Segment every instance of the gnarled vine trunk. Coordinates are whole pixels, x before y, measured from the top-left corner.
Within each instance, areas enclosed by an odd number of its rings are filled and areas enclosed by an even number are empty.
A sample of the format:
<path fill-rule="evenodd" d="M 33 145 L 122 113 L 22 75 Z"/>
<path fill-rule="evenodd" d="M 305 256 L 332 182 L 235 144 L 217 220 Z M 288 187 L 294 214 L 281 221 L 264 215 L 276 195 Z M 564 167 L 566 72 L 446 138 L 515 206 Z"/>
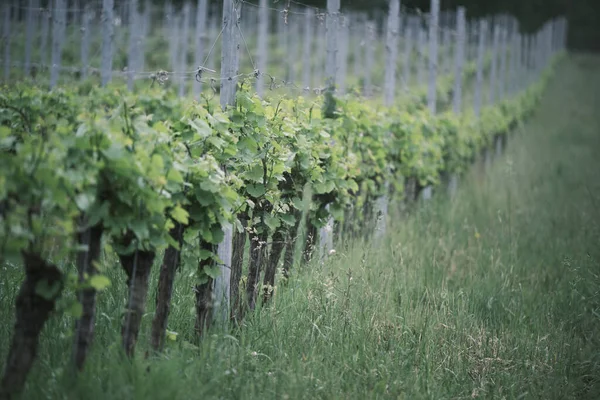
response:
<path fill-rule="evenodd" d="M 175 226 L 170 230 L 169 234 L 179 245 L 179 249 L 169 246 L 165 251 L 160 271 L 158 283 L 156 302 L 156 310 L 152 324 L 151 335 L 151 346 L 154 351 L 162 351 L 164 345 L 167 325 L 170 309 L 173 287 L 175 276 L 180 259 L 181 250 L 185 228 L 183 224 L 175 221 Z"/>
<path fill-rule="evenodd" d="M 196 312 L 195 331 L 199 340 L 209 328 L 211 324 L 211 313 L 213 305 L 213 279 L 209 277 L 206 283 L 198 284 L 194 287 L 196 301 L 195 306 Z M 201 240 L 200 243 L 200 248 L 204 250 L 213 251 L 215 247 L 211 244 Z M 213 262 L 211 259 L 200 260 L 199 267 L 201 269 L 209 265 Z"/>
<path fill-rule="evenodd" d="M 63 288 L 63 274 L 57 267 L 42 259 L 39 254 L 31 252 L 23 252 L 23 258 L 25 277 L 16 300 L 16 319 L 13 336 L 6 363 L 0 389 L 0 398 L 8 399 L 22 391 L 27 376 L 36 358 L 40 333 L 55 307 L 56 301 L 60 296 Z M 38 291 L 38 288 L 43 288 L 43 291 Z"/>
<path fill-rule="evenodd" d="M 119 255 L 120 262 L 127 275 L 127 283 L 129 290 L 129 294 L 125 317 L 122 329 L 122 345 L 125 352 L 128 357 L 133 357 L 138 336 L 145 307 L 148 290 L 150 273 L 156 254 L 152 251 L 137 250 L 132 253 L 125 255 Z"/>
<path fill-rule="evenodd" d="M 305 263 L 309 263 L 311 261 L 315 248 L 317 241 L 318 230 L 316 226 L 311 222 L 309 218 L 307 218 L 307 225 L 306 223 L 307 230 L 307 234 L 304 248 L 303 253 L 303 259 Z"/>
<path fill-rule="evenodd" d="M 298 209 L 294 213 L 295 219 L 296 221 L 293 227 L 290 228 L 287 239 L 285 245 L 285 253 L 283 265 L 283 274 L 286 279 L 290 278 L 289 277 L 289 272 L 293 266 L 295 258 L 295 246 L 301 220 L 301 213 Z"/>
<path fill-rule="evenodd" d="M 249 268 L 246 291 L 247 307 L 250 311 L 255 309 L 261 266 L 266 254 L 266 242 L 268 238 L 268 233 L 266 232 L 256 233 L 254 232 L 250 234 L 250 245 Z"/>
<path fill-rule="evenodd" d="M 275 278 L 277 267 L 281 258 L 281 255 L 286 244 L 286 236 L 285 234 L 287 229 L 284 227 L 279 227 L 272 236 L 271 250 L 268 259 L 263 282 L 264 286 L 263 293 L 263 303 L 267 303 L 272 297 L 275 284 Z"/>
<path fill-rule="evenodd" d="M 242 277 L 244 254 L 247 233 L 245 229 L 247 228 L 248 217 L 246 213 L 241 213 L 238 217 L 244 229 L 244 232 L 234 232 L 232 243 L 232 263 L 230 281 L 231 316 L 231 320 L 234 322 L 240 322 L 242 314 L 242 297 L 240 294 L 240 281 Z"/>
<path fill-rule="evenodd" d="M 79 298 L 82 308 L 82 316 L 77 320 L 75 330 L 75 344 L 73 357 L 76 368 L 81 371 L 85 363 L 94 335 L 96 308 L 96 290 L 93 288 L 85 288 L 80 291 Z M 100 223 L 87 228 L 83 231 L 77 234 L 77 240 L 79 244 L 88 246 L 87 250 L 78 252 L 76 261 L 80 284 L 98 273 L 96 266 L 100 256 L 103 227 Z"/>

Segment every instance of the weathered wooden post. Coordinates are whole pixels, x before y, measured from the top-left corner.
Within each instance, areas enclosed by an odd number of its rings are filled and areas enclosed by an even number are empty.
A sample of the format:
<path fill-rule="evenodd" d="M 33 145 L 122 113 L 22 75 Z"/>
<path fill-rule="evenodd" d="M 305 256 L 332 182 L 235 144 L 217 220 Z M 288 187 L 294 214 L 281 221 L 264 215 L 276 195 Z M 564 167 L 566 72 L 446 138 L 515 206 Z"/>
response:
<path fill-rule="evenodd" d="M 106 86 L 111 81 L 112 77 L 113 45 L 114 28 L 113 25 L 113 18 L 114 0 L 103 0 L 102 23 L 102 40 L 101 85 Z"/>
<path fill-rule="evenodd" d="M 61 67 L 63 42 L 64 43 L 66 19 L 66 4 L 65 0 L 56 0 L 53 4 L 54 8 L 53 13 L 52 40 L 52 60 L 50 84 L 50 88 L 54 88 L 58 84 L 58 80 Z"/>
<path fill-rule="evenodd" d="M 437 96 L 437 92 L 438 46 L 438 31 L 440 4 L 439 0 L 431 0 L 431 12 L 429 22 L 429 53 L 428 88 L 428 97 L 427 95 L 428 108 L 431 114 L 436 114 Z M 429 200 L 432 196 L 432 189 L 431 185 L 427 185 L 423 190 L 422 194 L 424 200 Z"/>

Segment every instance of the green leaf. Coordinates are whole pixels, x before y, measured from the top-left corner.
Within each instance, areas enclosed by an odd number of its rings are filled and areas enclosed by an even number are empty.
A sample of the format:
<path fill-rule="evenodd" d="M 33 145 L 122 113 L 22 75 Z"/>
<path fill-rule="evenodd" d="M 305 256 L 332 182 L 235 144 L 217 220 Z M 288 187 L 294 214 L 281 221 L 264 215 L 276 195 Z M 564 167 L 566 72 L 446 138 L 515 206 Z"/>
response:
<path fill-rule="evenodd" d="M 205 274 L 213 279 L 216 279 L 220 274 L 221 267 L 218 265 L 214 264 L 212 265 L 206 266 L 205 265 L 203 270 Z"/>
<path fill-rule="evenodd" d="M 206 260 L 212 258 L 213 254 L 213 252 L 205 249 L 200 249 L 199 252 L 199 258 L 201 261 Z"/>
<path fill-rule="evenodd" d="M 179 205 L 177 205 L 171 212 L 171 217 L 176 221 L 182 224 L 187 225 L 189 222 L 189 213 Z"/>
<path fill-rule="evenodd" d="M 83 308 L 82 304 L 77 301 L 73 301 L 69 307 L 64 310 L 66 314 L 78 319 L 79 317 L 80 319 L 83 314 Z"/>
<path fill-rule="evenodd" d="M 266 192 L 265 186 L 261 184 L 249 184 L 251 185 L 247 185 L 246 190 L 248 194 L 255 198 L 258 198 L 264 195 Z"/>
<path fill-rule="evenodd" d="M 166 337 L 168 340 L 175 341 L 177 340 L 178 333 L 174 331 L 171 331 L 167 329 L 166 332 Z"/>
<path fill-rule="evenodd" d="M 246 178 L 255 182 L 261 183 L 263 180 L 264 171 L 262 166 L 258 164 L 253 166 L 250 170 L 245 173 Z"/>
<path fill-rule="evenodd" d="M 93 196 L 90 195 L 86 193 L 81 193 L 76 196 L 75 199 L 76 204 L 79 209 L 84 212 L 87 212 L 90 206 L 94 200 Z"/>
<path fill-rule="evenodd" d="M 59 280 L 51 284 L 47 280 L 43 280 L 38 282 L 35 289 L 35 293 L 40 296 L 47 300 L 52 300 L 56 298 L 60 292 L 62 288 L 62 284 Z"/>
<path fill-rule="evenodd" d="M 180 172 L 176 169 L 175 168 L 171 168 L 168 173 L 167 175 L 167 179 L 174 182 L 179 183 L 183 183 L 184 181 L 183 177 Z"/>
<path fill-rule="evenodd" d="M 105 276 L 100 274 L 97 274 L 92 276 L 89 280 L 89 285 L 97 291 L 101 291 L 105 289 L 111 285 L 110 279 L 109 278 Z"/>
<path fill-rule="evenodd" d="M 265 223 L 269 228 L 272 232 L 273 231 L 280 226 L 280 222 L 279 218 L 277 218 L 271 215 L 266 215 L 264 219 Z"/>
<path fill-rule="evenodd" d="M 281 221 L 290 226 L 294 226 L 296 221 L 295 217 L 291 214 L 281 214 L 280 217 Z"/>
<path fill-rule="evenodd" d="M 224 233 L 223 229 L 219 226 L 213 226 L 212 229 L 212 234 L 213 242 L 211 243 L 217 244 L 221 243 L 224 239 Z"/>

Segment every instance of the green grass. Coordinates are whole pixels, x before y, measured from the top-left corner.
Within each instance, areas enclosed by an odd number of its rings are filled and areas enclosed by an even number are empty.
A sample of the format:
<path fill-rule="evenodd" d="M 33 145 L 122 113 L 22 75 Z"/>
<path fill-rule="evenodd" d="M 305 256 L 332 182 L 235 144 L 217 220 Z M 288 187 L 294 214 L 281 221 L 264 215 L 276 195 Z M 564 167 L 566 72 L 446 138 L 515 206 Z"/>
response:
<path fill-rule="evenodd" d="M 475 398 L 540 399 L 600 398 L 600 186 L 597 175 L 600 170 L 600 116 L 596 99 L 600 88 L 600 58 L 579 55 L 561 63 L 534 117 L 510 136 L 508 148 L 483 178 L 476 170 L 462 179 L 458 194 L 452 201 L 440 195 L 408 216 L 393 215 L 389 234 L 379 244 L 349 243 L 337 249 L 337 254 L 322 266 L 313 265 L 298 269 L 287 287 L 280 288 L 273 305 L 252 314 L 241 331 L 229 335 L 216 331 L 197 348 L 191 344 L 193 323 L 191 282 L 184 269 L 178 276 L 169 328 L 180 334 L 160 359 L 143 360 L 154 305 L 151 292 L 136 361 L 129 363 L 119 353 L 120 314 L 125 303 L 126 287 L 114 260 L 104 259 L 104 267 L 115 284 L 100 295 L 96 340 L 85 370 L 77 380 L 70 368 L 72 319 L 55 316 L 44 329 L 39 358 L 29 378 L 23 398 L 110 399 L 294 399 Z M 12 327 L 13 303 L 19 276 L 12 267 L 3 266 L 0 277 L 0 358 L 4 363 Z"/>

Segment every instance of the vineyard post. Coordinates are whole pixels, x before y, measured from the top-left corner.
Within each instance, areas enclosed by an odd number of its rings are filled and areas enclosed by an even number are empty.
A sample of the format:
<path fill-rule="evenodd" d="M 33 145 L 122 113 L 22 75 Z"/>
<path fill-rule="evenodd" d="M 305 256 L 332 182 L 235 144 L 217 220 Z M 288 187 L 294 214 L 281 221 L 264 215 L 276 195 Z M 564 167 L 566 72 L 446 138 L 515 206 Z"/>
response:
<path fill-rule="evenodd" d="M 50 10 L 44 9 L 41 13 L 41 32 L 40 55 L 40 61 L 41 65 L 48 65 L 48 43 L 50 27 Z"/>
<path fill-rule="evenodd" d="M 500 54 L 499 81 L 499 91 L 498 95 L 500 102 L 505 98 L 506 82 L 506 67 L 508 51 L 509 47 L 510 39 L 508 35 L 508 28 L 505 24 L 501 32 L 501 41 L 500 48 L 501 52 Z"/>
<path fill-rule="evenodd" d="M 362 75 L 361 56 L 364 45 L 364 41 L 362 35 L 356 33 L 357 29 L 360 29 L 360 18 L 361 14 L 352 13 L 351 17 L 350 28 L 350 40 L 353 45 L 349 48 L 352 50 L 353 65 L 353 69 L 352 76 L 359 79 Z M 355 83 L 359 86 L 359 81 Z"/>
<path fill-rule="evenodd" d="M 140 41 L 139 48 L 137 65 L 139 70 L 142 71 L 145 69 L 145 49 L 146 39 L 150 30 L 151 26 L 151 17 L 152 3 L 147 0 L 142 0 L 143 7 L 142 22 L 142 32 L 140 36 Z"/>
<path fill-rule="evenodd" d="M 520 87 L 522 74 L 522 67 L 523 37 L 520 32 L 518 22 L 515 27 L 515 57 L 513 79 L 513 95 L 517 93 Z"/>
<path fill-rule="evenodd" d="M 187 56 L 189 44 L 189 33 L 191 22 L 192 11 L 190 2 L 186 1 L 184 4 L 182 19 L 183 27 L 180 39 L 179 55 L 178 66 L 179 71 L 187 71 L 188 67 L 187 60 Z M 186 74 L 181 74 L 179 85 L 179 89 L 178 93 L 179 97 L 185 96 L 186 90 Z"/>
<path fill-rule="evenodd" d="M 10 52 L 11 20 L 11 2 L 5 2 L 3 9 L 4 16 L 3 29 L 4 53 L 4 80 L 6 83 L 9 79 L 10 73 Z"/>
<path fill-rule="evenodd" d="M 239 17 L 238 12 L 235 7 L 234 0 L 224 0 L 222 21 L 223 25 L 222 36 L 220 103 L 223 110 L 230 106 L 235 106 L 236 91 L 238 79 L 236 77 L 238 69 L 238 60 L 237 53 L 239 45 L 239 40 L 237 26 Z M 220 269 L 220 275 L 215 279 L 214 283 L 216 304 L 214 317 L 219 318 L 224 325 L 228 320 L 230 300 L 230 283 L 231 273 L 233 228 L 231 224 L 224 225 L 224 238 L 218 247 L 218 256 L 223 262 Z"/>
<path fill-rule="evenodd" d="M 474 99 L 474 108 L 475 116 L 479 119 L 481 111 L 483 91 L 484 75 L 484 61 L 485 49 L 487 26 L 487 20 L 481 19 L 479 23 L 479 28 L 478 33 L 479 37 L 477 53 L 477 66 L 475 90 Z"/>
<path fill-rule="evenodd" d="M 465 7 L 459 7 L 457 13 L 457 29 L 455 59 L 455 78 L 453 96 L 453 110 L 456 115 L 460 114 L 462 106 L 462 92 L 463 74 L 464 60 L 465 38 Z"/>
<path fill-rule="evenodd" d="M 65 0 L 55 0 L 53 4 L 54 5 L 53 16 L 52 43 L 52 64 L 50 84 L 50 88 L 54 88 L 58 82 L 59 73 L 61 66 L 61 57 L 65 31 L 66 19 L 66 4 Z"/>
<path fill-rule="evenodd" d="M 326 86 L 328 91 L 335 91 L 337 74 L 339 66 L 337 64 L 338 40 L 339 9 L 340 11 L 340 0 L 327 0 L 326 32 L 326 43 L 327 47 L 326 52 L 326 66 L 325 70 L 326 76 Z"/>
<path fill-rule="evenodd" d="M 303 55 L 303 87 L 308 89 L 311 85 L 311 69 L 312 47 L 312 32 L 313 28 L 312 25 L 314 17 L 314 11 L 310 8 L 305 9 L 304 28 L 304 32 Z"/>
<path fill-rule="evenodd" d="M 532 83 L 535 76 L 536 68 L 536 34 L 534 33 L 529 36 L 529 44 L 528 48 L 529 56 L 529 60 L 528 64 L 529 68 L 529 73 L 527 83 L 527 87 Z"/>
<path fill-rule="evenodd" d="M 550 20 L 547 24 L 546 46 L 546 61 L 545 59 L 546 64 L 547 64 L 551 57 L 553 52 L 552 40 L 554 32 L 554 27 L 553 20 Z"/>
<path fill-rule="evenodd" d="M 463 75 L 466 38 L 466 12 L 464 7 L 459 7 L 457 11 L 457 18 L 456 23 L 457 27 L 457 31 L 454 57 L 455 59 L 455 78 L 453 94 L 453 111 L 455 115 L 460 115 L 462 107 L 462 95 Z M 458 185 L 458 175 L 453 172 L 449 179 L 448 188 L 448 192 L 451 197 L 455 195 Z"/>
<path fill-rule="evenodd" d="M 444 61 L 443 62 L 441 70 L 441 73 L 445 74 L 452 70 L 452 62 L 453 48 L 451 40 L 451 29 L 450 18 L 445 18 L 445 23 L 441 27 L 443 30 L 441 37 L 442 37 L 442 45 L 440 53 L 440 57 L 442 55 L 444 56 L 440 59 Z"/>
<path fill-rule="evenodd" d="M 326 33 L 326 43 L 327 47 L 326 54 L 326 66 L 325 70 L 326 76 L 326 89 L 329 94 L 333 95 L 336 91 L 336 79 L 339 68 L 338 61 L 338 50 L 339 26 L 340 0 L 327 0 Z M 333 218 L 330 216 L 325 227 L 321 228 L 319 233 L 320 239 L 320 253 L 322 259 L 328 253 L 324 250 L 331 250 L 333 243 Z M 333 101 L 331 98 L 325 101 Z M 326 104 L 325 108 L 330 108 Z M 329 205 L 327 205 L 327 210 L 329 210 Z"/>
<path fill-rule="evenodd" d="M 371 21 L 367 20 L 365 23 L 365 35 L 366 39 L 365 48 L 365 57 L 364 80 L 364 96 L 370 96 L 373 94 L 372 81 L 372 72 L 374 61 L 374 49 L 376 36 L 375 29 L 375 24 Z"/>
<path fill-rule="evenodd" d="M 316 43 L 315 44 L 315 53 L 313 58 L 312 56 L 312 63 L 313 67 L 312 78 L 311 82 L 314 87 L 320 87 L 322 83 L 323 68 L 324 68 L 323 60 L 323 56 L 325 52 L 324 29 L 324 24 L 320 17 L 321 11 L 317 9 L 315 12 L 316 13 L 314 23 L 315 38 L 313 39 Z"/>
<path fill-rule="evenodd" d="M 31 72 L 31 58 L 32 48 L 34 40 L 34 13 L 36 13 L 39 6 L 38 1 L 34 0 L 28 0 L 28 3 L 26 19 L 26 28 L 25 51 L 25 61 L 24 65 L 25 69 L 25 76 L 29 76 Z"/>
<path fill-rule="evenodd" d="M 438 58 L 438 40 L 439 24 L 440 0 L 431 0 L 431 12 L 429 18 L 429 61 L 428 76 L 428 89 L 427 102 L 429 111 L 432 115 L 436 115 L 437 95 L 436 91 L 437 89 L 436 80 L 437 82 Z M 429 183 L 422 191 L 423 200 L 429 200 L 432 196 L 432 187 Z"/>
<path fill-rule="evenodd" d="M 134 85 L 134 81 L 136 70 L 136 66 L 135 64 L 137 56 L 137 49 L 139 29 L 138 6 L 138 0 L 130 0 L 129 7 L 129 39 L 128 62 L 127 72 L 128 74 L 127 86 L 129 91 L 133 91 Z"/>
<path fill-rule="evenodd" d="M 534 34 L 533 55 L 533 73 L 531 79 L 531 83 L 533 83 L 537 77 L 537 74 L 539 70 L 540 59 L 539 55 L 540 51 L 539 52 L 540 42 L 540 32 L 539 30 Z"/>
<path fill-rule="evenodd" d="M 196 15 L 194 39 L 194 53 L 195 67 L 205 67 L 203 64 L 205 36 L 206 34 L 207 8 L 207 0 L 199 0 L 196 7 Z M 197 99 L 202 90 L 202 82 L 197 82 L 194 78 L 192 91 L 194 99 Z"/>
<path fill-rule="evenodd" d="M 566 18 L 564 18 L 563 21 L 563 27 L 562 36 L 563 34 L 562 41 L 562 50 L 566 49 L 567 47 L 567 40 L 568 26 L 568 22 Z"/>
<path fill-rule="evenodd" d="M 500 51 L 500 55 L 498 77 L 498 99 L 500 102 L 504 100 L 505 96 L 506 72 L 506 61 L 508 49 L 509 47 L 508 28 L 506 24 L 506 19 L 503 19 L 504 25 L 501 29 L 501 36 L 499 46 Z M 495 139 L 495 156 L 500 157 L 502 153 L 503 149 L 503 135 L 498 135 Z"/>
<path fill-rule="evenodd" d="M 418 32 L 418 41 L 417 48 L 418 52 L 417 73 L 417 85 L 421 88 L 424 84 L 425 74 L 427 59 L 425 55 L 425 45 L 427 37 L 427 33 L 422 27 L 420 22 L 417 18 L 417 22 L 415 24 L 415 28 Z"/>
<path fill-rule="evenodd" d="M 391 107 L 394 101 L 395 89 L 395 82 L 398 46 L 398 38 L 400 26 L 400 0 L 389 0 L 389 10 L 386 37 L 385 51 L 386 51 L 385 67 L 384 100 L 384 105 L 387 107 Z"/>
<path fill-rule="evenodd" d="M 269 22 L 268 7 L 267 0 L 260 0 L 259 4 L 258 25 L 258 47 L 257 66 L 260 73 L 256 82 L 256 87 L 257 93 L 261 98 L 264 94 L 264 80 L 263 73 L 265 73 L 268 57 L 268 42 Z"/>
<path fill-rule="evenodd" d="M 90 23 L 92 19 L 91 10 L 89 3 L 85 3 L 82 19 L 82 29 L 81 52 L 81 76 L 82 80 L 86 80 L 88 76 L 89 60 L 89 49 L 91 33 L 90 31 L 91 27 Z"/>
<path fill-rule="evenodd" d="M 403 76 L 402 80 L 403 88 L 404 92 L 408 92 L 411 78 L 411 65 L 413 45 L 412 41 L 413 37 L 413 27 L 415 26 L 415 22 L 414 17 L 406 16 L 405 20 L 404 31 L 404 36 L 403 40 L 404 44 L 403 65 Z"/>
<path fill-rule="evenodd" d="M 181 34 L 182 16 L 181 12 L 173 11 L 169 25 L 169 47 L 171 51 L 171 56 L 170 65 L 172 70 L 179 70 L 179 64 L 180 44 L 182 41 L 180 36 Z"/>
<path fill-rule="evenodd" d="M 218 27 L 219 25 L 219 20 L 218 9 L 215 4 L 211 9 L 211 16 L 209 20 L 208 29 L 210 42 L 218 37 L 219 31 Z M 212 51 L 208 57 L 208 68 L 216 69 L 216 60 L 215 62 L 216 52 Z"/>
<path fill-rule="evenodd" d="M 113 28 L 113 12 L 114 4 L 113 0 L 103 0 L 102 23 L 103 27 L 102 48 L 101 77 L 101 83 L 103 87 L 107 85 L 110 82 L 112 74 L 112 61 L 113 53 L 112 49 L 113 45 L 113 37 L 114 33 Z"/>
<path fill-rule="evenodd" d="M 532 34 L 530 49 L 531 56 L 531 68 L 530 85 L 534 81 L 537 74 L 538 66 L 538 57 L 539 31 L 537 31 Z"/>
<path fill-rule="evenodd" d="M 500 27 L 497 21 L 495 21 L 493 32 L 492 56 L 491 65 L 488 99 L 489 106 L 494 105 L 496 98 L 497 93 L 496 92 L 498 81 L 497 74 L 498 76 L 498 70 L 497 66 L 498 62 L 498 51 L 500 39 Z"/>
<path fill-rule="evenodd" d="M 171 0 L 166 0 L 164 7 L 164 23 L 163 27 L 165 36 L 168 37 L 168 44 L 170 67 L 175 69 L 177 54 L 177 48 L 175 44 L 176 37 L 175 39 L 176 34 L 175 30 L 177 27 L 176 14 Z"/>
<path fill-rule="evenodd" d="M 285 15 L 287 8 L 283 2 L 276 12 L 276 25 L 277 45 L 277 49 L 278 57 L 280 57 L 280 54 L 286 54 L 287 34 L 286 36 L 287 30 L 286 23 L 284 13 Z"/>
<path fill-rule="evenodd" d="M 508 91 L 508 95 L 511 96 L 513 95 L 515 90 L 516 72 L 516 62 L 518 54 L 518 34 L 516 26 L 516 23 L 513 23 L 512 32 L 510 44 L 509 71 L 507 81 Z"/>
<path fill-rule="evenodd" d="M 395 92 L 396 72 L 398 53 L 398 39 L 401 27 L 400 24 L 400 0 L 389 0 L 389 10 L 386 28 L 386 39 L 385 48 L 386 54 L 385 62 L 384 105 L 387 107 L 393 107 Z M 384 182 L 384 194 L 377 199 L 377 206 L 376 210 L 377 220 L 375 235 L 376 238 L 380 238 L 385 234 L 387 225 L 388 201 L 389 181 Z"/>
<path fill-rule="evenodd" d="M 338 85 L 338 91 L 341 96 L 346 93 L 346 89 L 348 58 L 349 40 L 349 22 L 347 16 L 341 16 L 338 29 L 338 59 L 337 63 L 338 67 L 337 81 Z"/>

